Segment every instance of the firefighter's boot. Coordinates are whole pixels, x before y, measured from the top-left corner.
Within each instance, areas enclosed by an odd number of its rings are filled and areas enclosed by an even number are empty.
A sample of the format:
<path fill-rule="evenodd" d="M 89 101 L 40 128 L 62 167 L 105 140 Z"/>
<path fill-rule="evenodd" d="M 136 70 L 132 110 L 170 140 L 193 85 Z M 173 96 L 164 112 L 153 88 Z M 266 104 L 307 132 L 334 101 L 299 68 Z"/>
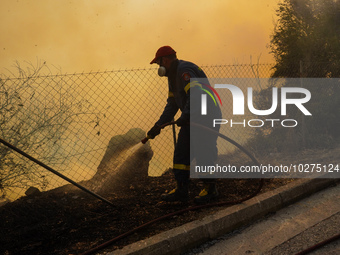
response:
<path fill-rule="evenodd" d="M 168 193 L 164 194 L 161 195 L 161 199 L 164 201 L 169 202 L 178 202 L 176 201 L 183 202 L 187 202 L 189 198 L 188 189 L 188 183 L 182 183 L 178 182 L 177 185 L 177 187 Z"/>
<path fill-rule="evenodd" d="M 199 195 L 195 197 L 194 202 L 198 204 L 204 204 L 208 203 L 217 198 L 219 194 L 215 182 L 208 182 L 203 184 L 205 185 L 199 194 Z"/>

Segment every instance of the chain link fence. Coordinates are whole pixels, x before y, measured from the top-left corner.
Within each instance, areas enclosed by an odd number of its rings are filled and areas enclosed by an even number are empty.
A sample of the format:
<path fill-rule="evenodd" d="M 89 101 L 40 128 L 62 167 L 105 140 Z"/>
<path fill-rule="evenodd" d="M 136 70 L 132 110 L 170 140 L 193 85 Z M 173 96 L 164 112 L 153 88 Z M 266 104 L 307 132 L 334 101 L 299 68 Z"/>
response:
<path fill-rule="evenodd" d="M 156 68 L 151 68 L 70 74 L 40 75 L 41 69 L 33 69 L 27 72 L 20 68 L 18 78 L 1 78 L 0 83 L 0 91 L 1 97 L 0 108 L 1 138 L 34 157 L 73 180 L 77 182 L 91 178 L 95 174 L 112 137 L 124 134 L 131 130 L 129 134 L 133 136 L 134 132 L 147 132 L 158 119 L 164 108 L 168 94 L 167 79 L 158 77 Z M 23 195 L 28 188 L 33 186 L 41 190 L 48 190 L 65 184 L 65 181 L 19 155 L 10 149 L 0 144 L 0 196 L 12 201 Z M 149 176 L 158 176 L 172 166 L 172 157 L 174 144 L 172 128 L 165 128 L 157 139 L 151 141 L 151 147 L 154 153 L 149 168 Z M 236 65 L 202 66 L 208 77 L 269 77 L 272 64 L 258 64 L 256 65 Z M 237 131 L 234 138 L 238 140 Z"/>
<path fill-rule="evenodd" d="M 46 65 L 40 67 L 18 68 L 18 74 L 11 77 L 0 76 L 0 138 L 6 141 L 74 181 L 83 185 L 92 192 L 97 193 L 96 185 L 86 185 L 86 180 L 101 178 L 100 173 L 107 165 L 105 160 L 108 152 L 122 162 L 127 158 L 121 153 L 122 149 L 130 150 L 136 143 L 143 148 L 150 145 L 153 155 L 141 160 L 147 161 L 151 158 L 148 167 L 148 175 L 156 177 L 161 175 L 172 166 L 174 143 L 174 132 L 178 134 L 178 128 L 165 127 L 158 137 L 145 146 L 139 142 L 159 118 L 164 108 L 168 95 L 167 79 L 157 76 L 157 68 L 122 70 L 69 74 L 53 74 L 47 69 L 48 74 L 43 75 Z M 48 229 L 59 224 L 59 212 L 70 213 L 72 221 L 60 227 L 61 231 L 74 231 L 67 228 L 74 224 L 75 217 L 87 208 L 91 209 L 84 216 L 96 213 L 104 207 L 89 204 L 86 208 L 86 200 L 77 200 L 79 211 L 69 209 L 68 204 L 76 201 L 77 195 L 65 188 L 68 182 L 0 143 L 0 214 L 3 219 L 0 232 L 0 243 L 6 244 L 10 238 L 11 242 L 5 250 L 15 245 L 21 234 L 34 236 L 39 229 L 34 226 L 27 227 L 30 223 L 37 224 L 42 220 Z M 281 152 L 289 152 L 298 155 L 299 151 L 306 148 L 318 148 L 327 149 L 338 146 L 340 139 L 338 114 L 340 110 L 340 87 L 338 82 L 327 86 L 317 83 L 310 87 L 302 82 L 295 87 L 308 88 L 313 96 L 307 107 L 313 114 L 313 118 L 303 116 L 299 110 L 291 111 L 287 117 L 299 120 L 299 126 L 292 128 L 275 127 L 253 128 L 241 124 L 253 119 L 251 123 L 255 126 L 268 117 L 247 113 L 242 116 L 232 116 L 233 103 L 228 90 L 218 91 L 219 95 L 227 94 L 227 100 L 222 100 L 226 118 L 232 117 L 238 124 L 230 128 L 230 125 L 221 125 L 220 132 L 242 145 L 258 158 L 267 157 L 279 164 Z M 214 83 L 224 82 L 226 78 L 236 79 L 242 77 L 242 90 L 245 95 L 247 87 L 253 87 L 253 100 L 255 109 L 269 109 L 272 104 L 272 88 L 260 78 L 271 78 L 273 64 L 200 66 Z M 219 160 L 235 163 L 246 164 L 247 158 L 234 146 L 219 137 L 218 142 Z M 299 69 L 286 74 L 285 77 L 323 77 L 325 64 L 300 63 Z M 60 195 L 51 196 L 46 192 L 33 202 L 32 196 L 24 196 L 30 191 L 53 191 L 62 186 Z M 57 217 L 55 225 L 50 225 L 51 209 Z M 41 241 L 35 243 L 29 239 L 27 249 L 34 249 L 35 245 L 40 245 Z M 279 108 L 270 118 L 282 118 Z M 131 166 L 133 174 L 140 173 L 137 164 Z M 119 195 L 111 194 L 115 199 L 121 199 L 124 189 Z M 107 171 L 115 170 L 116 165 L 111 166 Z M 106 178 L 105 182 L 111 184 L 112 179 Z M 334 77 L 331 72 L 327 72 L 327 77 Z M 142 186 L 144 192 L 153 192 Z M 138 200 L 142 198 L 143 194 L 137 194 Z M 314 70 L 320 70 L 320 74 L 316 75 Z M 313 75 L 306 72 L 313 69 Z M 123 181 L 121 186 L 129 186 Z M 22 231 L 13 231 L 21 227 Z M 280 87 L 277 83 L 272 85 L 276 87 Z M 47 203 L 52 207 L 45 208 Z M 102 218 L 101 211 L 97 216 Z M 153 178 L 158 182 L 161 178 Z M 97 220 L 95 216 L 91 224 Z M 20 205 L 21 200 L 26 201 Z"/>

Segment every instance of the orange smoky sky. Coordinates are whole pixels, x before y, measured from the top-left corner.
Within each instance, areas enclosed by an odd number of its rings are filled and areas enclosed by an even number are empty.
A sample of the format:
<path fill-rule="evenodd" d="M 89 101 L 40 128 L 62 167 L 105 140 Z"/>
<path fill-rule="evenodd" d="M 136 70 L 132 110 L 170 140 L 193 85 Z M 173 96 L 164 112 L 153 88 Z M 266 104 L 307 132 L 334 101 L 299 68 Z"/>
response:
<path fill-rule="evenodd" d="M 259 57 L 261 63 L 273 62 L 273 58 L 269 52 L 268 46 L 274 26 L 276 8 L 279 0 L 176 0 L 169 1 L 153 0 L 96 0 L 1 0 L 0 6 L 2 10 L 0 28 L 1 35 L 0 62 L 1 74 L 4 70 L 13 68 L 15 61 L 22 63 L 26 62 L 34 64 L 40 61 L 46 61 L 49 66 L 54 66 L 64 73 L 99 71 L 132 68 L 150 67 L 149 63 L 160 46 L 171 45 L 177 52 L 179 58 L 191 61 L 200 65 L 239 64 L 245 64 L 250 63 L 252 57 L 253 64 Z"/>

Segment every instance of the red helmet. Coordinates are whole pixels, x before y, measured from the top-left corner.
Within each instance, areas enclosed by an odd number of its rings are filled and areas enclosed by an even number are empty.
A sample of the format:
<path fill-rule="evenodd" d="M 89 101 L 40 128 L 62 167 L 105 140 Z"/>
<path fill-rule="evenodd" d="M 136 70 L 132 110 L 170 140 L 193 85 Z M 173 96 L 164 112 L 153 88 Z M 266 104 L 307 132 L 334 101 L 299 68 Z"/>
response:
<path fill-rule="evenodd" d="M 169 46 L 164 46 L 160 48 L 159 48 L 156 53 L 155 58 L 149 63 L 151 64 L 156 63 L 158 59 L 158 58 L 171 55 L 176 54 L 176 52 Z"/>

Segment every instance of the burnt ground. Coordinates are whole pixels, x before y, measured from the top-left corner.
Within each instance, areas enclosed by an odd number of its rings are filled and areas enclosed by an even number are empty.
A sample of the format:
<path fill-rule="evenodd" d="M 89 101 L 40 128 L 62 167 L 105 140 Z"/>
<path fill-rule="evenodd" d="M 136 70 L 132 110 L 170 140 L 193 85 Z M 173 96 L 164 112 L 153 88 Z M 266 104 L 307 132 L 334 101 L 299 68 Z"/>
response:
<path fill-rule="evenodd" d="M 107 199 L 113 202 L 116 207 L 113 207 L 93 198 L 82 191 L 78 192 L 47 192 L 35 197 L 23 197 L 16 201 L 0 208 L 0 232 L 1 236 L 0 243 L 0 254 L 7 254 L 80 254 L 130 230 L 159 217 L 196 205 L 191 201 L 200 192 L 200 183 L 193 181 L 190 186 L 190 200 L 188 204 L 178 203 L 172 204 L 160 202 L 159 195 L 175 185 L 171 174 L 167 173 L 161 177 L 150 177 L 137 185 L 131 186 L 126 190 L 107 195 Z M 136 232 L 112 244 L 108 248 L 112 250 L 146 238 L 150 236 L 200 218 L 212 213 L 219 208 L 213 207 L 185 213 L 162 220 Z M 259 180 L 232 180 L 224 179 L 218 181 L 220 196 L 219 201 L 234 201 L 247 196 L 255 191 L 259 184 Z M 262 192 L 273 189 L 286 183 L 288 179 L 280 179 L 276 180 L 266 180 Z"/>
<path fill-rule="evenodd" d="M 15 254 L 53 255 L 70 254 L 81 254 L 141 225 L 157 218 L 182 209 L 194 206 L 193 199 L 200 191 L 200 183 L 194 179 L 190 185 L 190 202 L 186 204 L 179 203 L 173 204 L 160 202 L 160 195 L 175 186 L 172 174 L 168 172 L 160 177 L 150 177 L 139 180 L 132 185 L 126 186 L 126 188 L 104 196 L 113 203 L 115 207 L 106 204 L 88 195 L 80 190 L 63 191 L 59 190 L 44 192 L 35 197 L 26 196 L 0 207 L 0 254 L 10 255 Z M 162 220 L 127 236 L 111 244 L 107 249 L 111 250 L 121 248 L 127 245 L 181 225 L 188 222 L 202 218 L 222 208 L 220 207 L 213 207 L 191 211 Z M 259 179 L 248 180 L 244 179 L 219 179 L 218 184 L 220 196 L 218 201 L 234 201 L 246 197 L 257 189 L 260 182 Z M 305 162 L 312 160 L 314 163 L 318 161 L 331 162 L 332 159 L 338 159 L 339 149 L 331 151 L 299 153 L 298 160 L 296 155 L 284 158 L 280 155 L 280 161 L 284 163 L 293 163 L 294 159 Z M 292 181 L 292 179 L 265 179 L 261 193 L 275 189 Z"/>

